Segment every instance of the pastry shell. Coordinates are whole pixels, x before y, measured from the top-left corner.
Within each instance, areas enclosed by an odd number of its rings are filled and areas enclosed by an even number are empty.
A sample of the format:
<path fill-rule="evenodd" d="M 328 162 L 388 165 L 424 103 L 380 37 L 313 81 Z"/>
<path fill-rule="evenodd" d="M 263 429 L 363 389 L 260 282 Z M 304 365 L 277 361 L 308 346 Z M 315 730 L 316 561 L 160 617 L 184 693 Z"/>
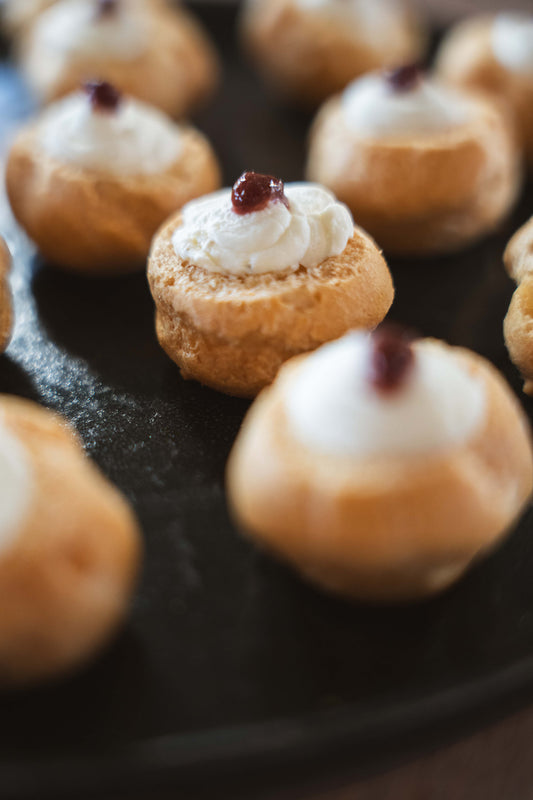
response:
<path fill-rule="evenodd" d="M 512 127 L 492 101 L 469 96 L 470 103 L 475 103 L 476 112 L 473 119 L 453 131 L 409 138 L 374 138 L 359 136 L 346 126 L 340 96 L 329 100 L 320 111 L 312 128 L 307 171 L 308 179 L 322 183 L 333 191 L 339 199 L 347 204 L 358 221 L 386 251 L 409 255 L 437 254 L 459 249 L 495 229 L 513 206 L 521 185 L 521 160 Z"/>
<path fill-rule="evenodd" d="M 481 15 L 463 21 L 453 28 L 445 38 L 437 55 L 436 66 L 437 72 L 443 80 L 468 89 L 483 91 L 493 96 L 503 105 L 510 120 L 514 119 L 521 145 L 525 151 L 529 164 L 533 165 L 533 78 L 508 69 L 498 61 L 493 52 L 491 40 L 491 27 L 495 17 L 488 15 Z"/>
<path fill-rule="evenodd" d="M 8 345 L 10 340 L 13 322 L 12 299 L 8 280 L 11 264 L 11 257 L 8 249 L 3 239 L 0 238 L 0 353 L 4 352 Z"/>
<path fill-rule="evenodd" d="M 215 273 L 182 261 L 175 252 L 171 237 L 182 220 L 179 214 L 164 226 L 154 241 L 149 261 L 148 276 L 156 307 L 156 329 L 160 345 L 178 365 L 184 378 L 195 379 L 212 388 L 237 396 L 253 396 L 272 381 L 282 363 L 295 354 L 313 349 L 325 342 L 338 337 L 351 328 L 374 328 L 386 315 L 394 296 L 392 280 L 386 264 L 375 244 L 365 232 L 357 227 L 342 254 L 328 259 L 313 269 L 299 268 L 296 272 L 259 274 L 242 276 Z"/>
<path fill-rule="evenodd" d="M 90 273 L 122 273 L 137 270 L 145 265 L 153 235 L 168 216 L 190 200 L 218 188 L 220 184 L 220 170 L 211 147 L 203 135 L 190 127 L 182 130 L 182 148 L 178 160 L 163 172 L 149 175 L 117 176 L 105 171 L 83 169 L 68 163 L 61 163 L 44 152 L 38 141 L 38 125 L 31 125 L 19 133 L 10 151 L 6 169 L 6 184 L 11 207 L 17 220 L 35 242 L 46 260 L 68 270 Z"/>
<path fill-rule="evenodd" d="M 303 575 L 326 590 L 353 598 L 381 602 L 413 600 L 440 591 L 459 577 L 471 563 L 492 549 L 518 517 L 533 488 L 533 458 L 528 424 L 519 403 L 497 371 L 481 357 L 458 347 L 455 352 L 467 369 L 484 381 L 487 397 L 486 421 L 466 443 L 434 455 L 356 459 L 311 451 L 292 436 L 284 409 L 283 392 L 299 358 L 284 366 L 275 383 L 261 394 L 247 415 L 228 462 L 227 483 L 230 506 L 239 527 L 257 543 L 296 568 Z"/>
<path fill-rule="evenodd" d="M 244 6 L 241 22 L 241 31 L 243 43 L 251 58 L 257 65 L 266 79 L 278 93 L 292 98 L 302 105 L 316 105 L 330 95 L 342 89 L 353 78 L 380 67 L 415 61 L 421 57 L 425 48 L 425 40 L 417 19 L 409 8 L 405 5 L 403 23 L 392 30 L 381 30 L 379 36 L 365 39 L 356 25 L 344 25 L 301 8 L 292 0 L 249 0 Z"/>
<path fill-rule="evenodd" d="M 141 545 L 138 527 L 127 502 L 85 456 L 78 438 L 62 419 L 28 401 L 0 395 L 0 410 L 7 429 L 23 444 L 30 459 L 32 494 L 30 505 L 17 536 L 7 549 L 0 552 L 0 685 L 4 687 L 41 681 L 80 665 L 107 642 L 127 613 L 139 568 Z"/>
<path fill-rule="evenodd" d="M 510 358 L 520 371 L 524 379 L 524 392 L 533 396 L 533 217 L 511 238 L 504 255 L 504 262 L 511 277 L 517 282 L 518 286 L 513 295 L 504 323 L 504 335 Z"/>

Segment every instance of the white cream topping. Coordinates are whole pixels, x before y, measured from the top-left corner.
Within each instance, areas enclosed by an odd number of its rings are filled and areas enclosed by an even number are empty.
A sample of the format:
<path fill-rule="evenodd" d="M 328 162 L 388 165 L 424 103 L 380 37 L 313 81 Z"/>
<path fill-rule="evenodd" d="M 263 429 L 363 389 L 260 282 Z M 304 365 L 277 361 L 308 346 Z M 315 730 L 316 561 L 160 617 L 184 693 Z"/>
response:
<path fill-rule="evenodd" d="M 83 91 L 69 96 L 49 107 L 39 124 L 39 140 L 42 148 L 51 156 L 61 162 L 72 164 L 86 169 L 101 170 L 120 176 L 154 174 L 161 173 L 178 159 L 181 151 L 182 141 L 179 127 L 160 111 L 134 98 L 124 97 L 115 111 L 94 110 L 89 98 Z"/>
<path fill-rule="evenodd" d="M 0 557 L 12 545 L 16 538 L 30 506 L 32 493 L 32 485 L 31 470 L 28 457 L 24 447 L 15 436 L 8 431 L 2 419 L 0 417 Z"/>
<path fill-rule="evenodd" d="M 354 231 L 354 224 L 350 213 L 345 205 L 338 202 L 333 194 L 321 186 L 310 183 L 285 184 L 285 193 L 289 203 L 289 209 L 280 200 L 270 201 L 264 209 L 240 215 L 233 210 L 230 189 L 225 189 L 191 202 L 183 208 L 183 221 L 172 236 L 175 253 L 183 260 L 210 271 L 243 275 L 296 270 L 300 265 L 309 269 L 315 267 L 329 257 L 341 254 Z"/>
<path fill-rule="evenodd" d="M 371 73 L 351 83 L 342 94 L 342 110 L 346 125 L 357 134 L 364 137 L 388 138 L 409 136 L 438 134 L 462 125 L 467 121 L 470 111 L 468 102 L 453 89 L 437 83 L 428 78 L 422 78 L 414 88 L 402 91 L 395 91 L 381 73 Z"/>
<path fill-rule="evenodd" d="M 517 13 L 503 13 L 496 16 L 492 25 L 491 38 L 493 52 L 496 58 L 503 66 L 512 71 L 533 76 L 533 15 Z"/>
<path fill-rule="evenodd" d="M 405 377 L 405 384 L 388 393 L 379 392 L 369 379 L 372 353 L 371 338 L 367 333 L 353 332 L 320 348 L 304 360 L 287 378 L 283 387 L 285 407 L 292 435 L 309 449 L 334 455 L 362 458 L 376 456 L 405 456 L 434 453 L 462 443 L 475 433 L 484 419 L 486 404 L 485 390 L 481 381 L 469 373 L 450 350 L 426 339 L 414 343 L 415 364 Z"/>
<path fill-rule="evenodd" d="M 391 28 L 395 28 L 405 21 L 405 8 L 396 0 L 294 0 L 295 4 L 304 10 L 320 15 L 339 24 L 352 26 L 360 38 L 373 38 L 380 37 Z"/>
<path fill-rule="evenodd" d="M 96 0 L 60 0 L 40 15 L 33 30 L 33 42 L 47 53 L 49 58 L 77 55 L 83 57 L 97 57 L 105 59 L 133 60 L 143 53 L 148 46 L 150 33 L 148 23 L 149 17 L 143 3 L 133 0 L 123 0 L 118 6 L 116 12 L 98 16 L 97 11 L 98 5 Z M 43 69 L 53 69 L 51 65 L 44 64 Z"/>

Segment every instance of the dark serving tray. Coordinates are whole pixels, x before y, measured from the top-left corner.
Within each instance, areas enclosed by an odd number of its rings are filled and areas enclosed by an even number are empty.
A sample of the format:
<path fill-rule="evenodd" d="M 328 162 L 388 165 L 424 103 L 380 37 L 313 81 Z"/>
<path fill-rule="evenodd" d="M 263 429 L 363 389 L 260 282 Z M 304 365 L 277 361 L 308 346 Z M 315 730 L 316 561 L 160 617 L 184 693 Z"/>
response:
<path fill-rule="evenodd" d="M 88 280 L 60 273 L 42 265 L 2 204 L 0 227 L 13 251 L 17 325 L 12 345 L 0 362 L 0 391 L 32 398 L 65 414 L 79 430 L 89 453 L 132 500 L 145 532 L 147 562 L 129 624 L 109 649 L 82 673 L 46 688 L 0 696 L 0 798 L 117 796 L 156 798 L 155 788 L 189 786 L 187 797 L 202 785 L 221 798 L 232 780 L 250 778 L 245 797 L 279 779 L 282 768 L 301 774 L 331 769 L 338 762 L 362 769 L 479 724 L 480 719 L 533 698 L 533 517 L 529 511 L 506 544 L 445 595 L 414 607 L 382 609 L 353 605 L 321 595 L 241 539 L 227 517 L 223 467 L 248 404 L 183 381 L 154 336 L 152 303 L 143 274 L 114 280 Z M 533 210 L 531 187 L 513 216 L 497 234 L 457 256 L 409 263 L 391 260 L 398 295 L 391 316 L 431 335 L 480 351 L 504 371 L 531 415 L 533 403 L 520 395 L 520 380 L 506 356 L 501 325 L 513 288 L 500 263 L 505 241 Z M 199 9 L 224 54 L 225 73 L 221 91 L 196 122 L 212 137 L 229 184 L 245 167 L 273 173 L 289 180 L 302 178 L 308 117 L 275 105 L 240 59 L 233 37 L 235 11 L 231 7 L 201 5 Z M 0 76 L 0 117 L 4 126 L 27 115 L 30 105 L 14 71 L 6 64 Z"/>

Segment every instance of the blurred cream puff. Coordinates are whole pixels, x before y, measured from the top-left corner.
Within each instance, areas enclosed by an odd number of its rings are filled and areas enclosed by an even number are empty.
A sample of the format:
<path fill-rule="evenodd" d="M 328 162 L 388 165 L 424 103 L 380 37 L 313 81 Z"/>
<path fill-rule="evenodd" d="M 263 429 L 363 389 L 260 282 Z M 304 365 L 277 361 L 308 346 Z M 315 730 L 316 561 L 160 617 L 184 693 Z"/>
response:
<path fill-rule="evenodd" d="M 15 217 L 33 240 L 46 260 L 69 270 L 99 273 L 119 273 L 143 268 L 153 235 L 167 217 L 193 198 L 216 189 L 221 181 L 218 163 L 210 145 L 203 135 L 190 126 L 178 125 L 157 109 L 135 98 L 124 96 L 109 83 L 94 81 L 86 84 L 82 90 L 55 103 L 17 135 L 8 157 L 6 175 L 8 195 Z"/>
<path fill-rule="evenodd" d="M 204 100 L 213 89 L 217 79 L 217 60 L 212 46 L 203 30 L 193 17 L 184 8 L 172 9 L 161 2 L 147 3 L 140 0 L 59 0 L 38 17 L 25 33 L 20 46 L 20 61 L 25 77 L 36 95 L 44 104 L 75 91 L 80 83 L 95 77 L 111 82 L 121 90 L 161 109 L 172 116 L 181 117 Z"/>
<path fill-rule="evenodd" d="M 441 78 L 455 85 L 486 92 L 492 95 L 506 108 L 510 118 L 515 122 L 521 144 L 524 149 L 530 166 L 533 165 L 533 14 L 506 11 L 493 16 L 483 15 L 466 19 L 454 27 L 444 39 L 437 57 L 437 71 Z"/>
<path fill-rule="evenodd" d="M 524 379 L 524 392 L 533 396 L 533 216 L 526 224 L 519 229 L 509 242 L 504 255 L 504 262 L 510 275 L 518 285 L 513 295 L 504 323 L 504 335 L 510 358 L 520 371 Z"/>
<path fill-rule="evenodd" d="M 291 360 L 283 367 L 274 383 L 259 396 L 246 417 L 229 460 L 227 482 L 230 505 L 239 528 L 254 541 L 293 566 L 302 575 L 325 590 L 354 598 L 382 602 L 413 600 L 442 591 L 500 542 L 522 511 L 533 487 L 533 455 L 528 422 L 516 398 L 496 368 L 475 353 L 427 338 L 413 342 L 396 329 L 378 328 L 374 335 L 352 333 L 311 353 Z"/>
<path fill-rule="evenodd" d="M 316 105 L 331 94 L 344 88 L 349 81 L 366 72 L 387 65 L 422 58 L 426 40 L 419 21 L 411 8 L 400 0 L 288 0 L 245 0 L 241 23 L 243 43 L 267 81 L 275 90 L 300 104 Z"/>
<path fill-rule="evenodd" d="M 0 396 L 0 599 L 2 610 L 0 617 L 0 687 L 7 687 L 28 684 L 51 678 L 80 666 L 106 644 L 128 612 L 140 562 L 141 547 L 138 527 L 128 503 L 84 455 L 80 442 L 62 419 L 30 402 L 12 397 Z"/>
<path fill-rule="evenodd" d="M 426 75 L 415 65 L 408 65 L 391 71 L 371 73 L 351 83 L 342 94 L 327 101 L 319 112 L 311 133 L 307 177 L 328 187 L 349 206 L 355 217 L 385 250 L 405 254 L 429 254 L 456 250 L 493 231 L 512 208 L 521 186 L 521 160 L 511 123 L 491 100 L 465 90 L 451 88 Z"/>

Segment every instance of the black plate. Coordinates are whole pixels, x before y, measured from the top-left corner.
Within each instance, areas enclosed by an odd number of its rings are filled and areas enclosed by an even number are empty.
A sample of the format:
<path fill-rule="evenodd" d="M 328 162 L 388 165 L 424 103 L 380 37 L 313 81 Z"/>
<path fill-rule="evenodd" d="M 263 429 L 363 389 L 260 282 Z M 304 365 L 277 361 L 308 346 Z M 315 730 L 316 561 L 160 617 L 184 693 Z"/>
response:
<path fill-rule="evenodd" d="M 154 785 L 204 780 L 242 773 L 252 767 L 293 764 L 309 769 L 310 758 L 341 753 L 356 766 L 417 746 L 474 721 L 483 711 L 506 708 L 533 688 L 533 572 L 532 518 L 529 512 L 504 547 L 441 598 L 407 609 L 375 609 L 352 605 L 319 594 L 239 538 L 227 516 L 224 492 L 224 464 L 248 404 L 185 382 L 157 345 L 153 328 L 153 307 L 143 274 L 118 280 L 82 280 L 43 267 L 3 209 L 2 226 L 13 250 L 17 323 L 14 340 L 0 364 L 0 391 L 28 396 L 65 414 L 78 427 L 89 453 L 133 501 L 146 536 L 146 566 L 129 625 L 112 647 L 84 672 L 54 686 L 0 697 L 0 796 L 34 798 L 125 789 L 152 797 Z M 498 234 L 458 256 L 413 263 L 391 262 L 398 292 L 392 318 L 412 324 L 421 331 L 478 350 L 504 371 L 519 394 L 520 382 L 506 355 L 500 328 L 513 288 L 500 263 L 505 241 L 531 211 L 532 191 Z M 310 118 L 275 106 L 239 59 L 232 44 L 234 12 L 230 7 L 200 7 L 224 54 L 226 69 L 222 91 L 198 121 L 215 143 L 229 183 L 246 167 L 271 172 L 288 180 L 302 178 L 305 135 Z M 29 108 L 15 74 L 6 68 L 0 82 L 0 119 L 23 117 Z"/>

